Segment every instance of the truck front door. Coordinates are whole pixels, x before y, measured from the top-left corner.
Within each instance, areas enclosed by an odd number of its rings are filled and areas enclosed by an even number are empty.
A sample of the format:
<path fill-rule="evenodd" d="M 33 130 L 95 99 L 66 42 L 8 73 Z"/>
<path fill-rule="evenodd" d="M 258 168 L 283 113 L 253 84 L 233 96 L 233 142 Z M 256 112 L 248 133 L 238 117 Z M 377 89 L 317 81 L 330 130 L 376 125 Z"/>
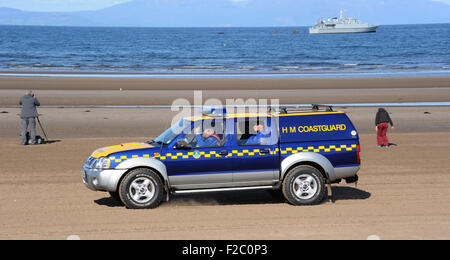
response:
<path fill-rule="evenodd" d="M 222 119 L 211 119 L 209 120 L 200 120 L 192 123 L 192 126 L 184 131 L 172 144 L 168 146 L 165 155 L 164 162 L 166 166 L 171 186 L 177 189 L 202 189 L 228 187 L 232 186 L 232 157 L 229 156 L 229 150 L 228 146 L 229 140 L 226 131 L 226 120 Z M 189 145 L 187 148 L 181 148 L 176 146 L 178 141 L 182 141 Z"/>

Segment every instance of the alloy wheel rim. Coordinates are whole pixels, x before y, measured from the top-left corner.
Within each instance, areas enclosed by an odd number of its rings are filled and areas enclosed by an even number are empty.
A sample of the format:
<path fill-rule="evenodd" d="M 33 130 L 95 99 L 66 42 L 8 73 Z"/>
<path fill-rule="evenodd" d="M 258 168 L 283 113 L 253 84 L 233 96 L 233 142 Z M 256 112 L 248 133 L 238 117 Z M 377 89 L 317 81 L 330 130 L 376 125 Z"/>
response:
<path fill-rule="evenodd" d="M 295 196 L 300 199 L 305 200 L 311 199 L 317 193 L 318 189 L 318 183 L 314 177 L 308 174 L 302 174 L 295 179 L 292 186 Z"/>
<path fill-rule="evenodd" d="M 136 202 L 142 204 L 149 202 L 154 196 L 155 194 L 155 186 L 153 182 L 148 178 L 144 177 L 140 177 L 140 178 L 135 179 L 131 184 L 129 188 L 129 193 L 132 199 Z"/>

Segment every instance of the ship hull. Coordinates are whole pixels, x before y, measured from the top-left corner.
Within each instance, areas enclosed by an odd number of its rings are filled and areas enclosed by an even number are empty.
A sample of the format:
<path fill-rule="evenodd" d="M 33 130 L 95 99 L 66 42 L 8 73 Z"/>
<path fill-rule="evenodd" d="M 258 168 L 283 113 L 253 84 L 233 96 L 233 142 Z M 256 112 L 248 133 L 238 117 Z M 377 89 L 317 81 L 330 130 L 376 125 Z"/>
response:
<path fill-rule="evenodd" d="M 309 29 L 310 34 L 336 34 L 355 33 L 373 33 L 377 31 L 378 26 L 370 26 L 372 27 L 358 28 L 332 28 L 334 29 L 326 28 L 315 28 L 313 27 Z"/>

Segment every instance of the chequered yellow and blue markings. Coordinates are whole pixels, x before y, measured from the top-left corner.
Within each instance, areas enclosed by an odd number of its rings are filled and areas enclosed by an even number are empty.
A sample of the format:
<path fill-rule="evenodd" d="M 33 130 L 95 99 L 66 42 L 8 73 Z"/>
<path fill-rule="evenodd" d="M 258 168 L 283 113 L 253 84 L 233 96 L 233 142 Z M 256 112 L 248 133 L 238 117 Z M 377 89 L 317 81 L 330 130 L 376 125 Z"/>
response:
<path fill-rule="evenodd" d="M 220 155 L 220 151 L 215 150 L 203 151 L 196 150 L 188 152 L 179 152 L 160 154 L 156 152 L 150 151 L 147 153 L 141 151 L 141 152 L 132 151 L 128 154 L 113 155 L 109 157 L 113 165 L 117 165 L 124 161 L 130 159 L 143 157 L 144 158 L 152 158 L 163 161 L 172 160 L 197 159 L 216 158 L 225 157 L 225 155 Z M 270 155 L 275 155 L 280 154 L 282 157 L 297 153 L 304 152 L 324 153 L 339 152 L 357 151 L 357 144 L 341 144 L 343 145 L 300 146 L 273 148 L 270 149 Z M 261 152 L 264 149 L 240 149 L 236 150 L 230 150 L 226 157 L 242 157 L 261 156 L 265 154 Z"/>
<path fill-rule="evenodd" d="M 325 152 L 323 153 L 331 152 L 352 151 L 356 151 L 358 145 L 354 144 L 350 144 L 352 145 L 340 145 L 320 146 L 316 146 L 296 147 L 286 147 L 288 148 L 281 149 L 281 155 L 292 154 L 300 152 L 313 152 L 318 153 Z"/>
<path fill-rule="evenodd" d="M 152 153 L 139 155 L 137 154 L 133 155 L 129 155 L 113 156 L 109 157 L 113 162 L 118 163 L 122 162 L 129 159 L 142 157 L 147 158 L 152 158 L 160 160 L 169 160 L 192 159 L 203 159 L 208 158 L 223 157 L 219 153 L 221 151 L 210 150 L 212 151 L 194 151 L 186 153 L 181 152 L 173 153 L 166 153 L 163 155 L 156 153 L 150 154 Z M 232 150 L 225 156 L 229 157 L 238 156 L 236 157 L 245 156 L 251 156 L 260 155 L 260 151 L 263 149 L 244 149 L 242 150 Z M 274 155 L 278 153 L 278 148 L 270 151 L 270 153 Z"/>

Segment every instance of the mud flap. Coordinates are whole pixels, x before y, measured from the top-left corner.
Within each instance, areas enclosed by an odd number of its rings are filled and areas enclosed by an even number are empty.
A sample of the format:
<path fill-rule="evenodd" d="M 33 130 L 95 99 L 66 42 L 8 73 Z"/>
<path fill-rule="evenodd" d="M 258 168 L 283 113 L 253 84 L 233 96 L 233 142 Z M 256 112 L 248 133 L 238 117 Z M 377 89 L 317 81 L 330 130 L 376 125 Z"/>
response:
<path fill-rule="evenodd" d="M 330 183 L 327 184 L 328 196 L 328 200 L 332 202 L 334 205 L 335 201 L 333 194 L 332 189 L 332 188 Z"/>

